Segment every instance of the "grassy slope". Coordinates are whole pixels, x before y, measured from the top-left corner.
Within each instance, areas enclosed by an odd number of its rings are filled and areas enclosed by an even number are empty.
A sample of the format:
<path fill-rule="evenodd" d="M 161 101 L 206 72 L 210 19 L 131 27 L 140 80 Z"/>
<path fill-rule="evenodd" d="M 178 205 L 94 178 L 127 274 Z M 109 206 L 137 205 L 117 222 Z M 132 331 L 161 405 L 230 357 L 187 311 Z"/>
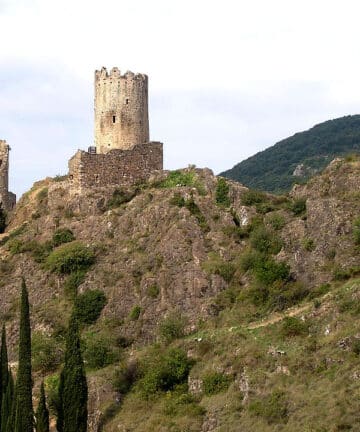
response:
<path fill-rule="evenodd" d="M 110 432 L 119 430 L 118 424 L 128 431 L 200 431 L 203 418 L 201 411 L 194 408 L 197 404 L 205 409 L 208 417 L 214 416 L 217 421 L 216 432 L 245 431 L 323 431 L 360 430 L 360 418 L 358 408 L 360 363 L 356 340 L 360 332 L 360 321 L 356 319 L 360 312 L 357 299 L 360 294 L 360 279 L 354 279 L 344 284 L 334 285 L 329 293 L 314 303 L 308 302 L 291 311 L 291 315 L 298 315 L 309 327 L 309 332 L 295 336 L 284 336 L 284 317 L 289 314 L 270 316 L 268 321 L 260 321 L 251 325 L 240 318 L 247 315 L 249 304 L 237 301 L 231 308 L 224 310 L 218 319 L 209 323 L 198 333 L 177 341 L 173 345 L 182 347 L 196 357 L 196 363 L 191 372 L 191 376 L 201 378 L 206 372 L 216 370 L 229 374 L 231 382 L 227 390 L 211 396 L 198 395 L 195 403 L 183 404 L 170 404 L 177 399 L 175 391 L 160 394 L 146 401 L 134 390 L 127 395 L 115 419 L 109 422 L 104 430 Z M 244 391 L 239 390 L 239 380 L 242 374 L 246 375 L 249 385 L 248 399 L 244 398 Z M 271 355 L 272 347 L 285 352 L 284 355 Z M 268 399 L 277 392 L 283 392 L 283 399 Z M 344 348 L 340 348 L 339 341 L 350 339 Z"/>
<path fill-rule="evenodd" d="M 249 187 L 276 193 L 288 191 L 293 183 L 302 180 L 291 175 L 298 164 L 303 163 L 311 169 L 322 170 L 334 157 L 360 151 L 360 115 L 354 115 L 324 122 L 307 131 L 296 134 L 237 164 L 233 168 L 221 173 L 221 175 L 240 182 Z"/>

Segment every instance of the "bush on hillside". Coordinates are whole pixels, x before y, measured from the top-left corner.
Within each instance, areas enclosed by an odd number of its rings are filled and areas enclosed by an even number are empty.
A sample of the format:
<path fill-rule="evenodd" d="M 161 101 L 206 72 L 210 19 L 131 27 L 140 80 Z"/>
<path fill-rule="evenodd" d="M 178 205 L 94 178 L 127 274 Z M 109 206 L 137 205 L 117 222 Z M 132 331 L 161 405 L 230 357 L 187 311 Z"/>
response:
<path fill-rule="evenodd" d="M 256 190 L 250 190 L 244 192 L 241 197 L 241 202 L 243 205 L 250 206 L 266 202 L 268 200 L 267 196 L 264 192 Z"/>
<path fill-rule="evenodd" d="M 285 317 L 282 322 L 281 331 L 282 335 L 286 337 L 303 336 L 308 335 L 309 329 L 309 327 L 307 323 L 298 318 L 294 317 Z"/>
<path fill-rule="evenodd" d="M 87 366 L 91 369 L 100 369 L 110 364 L 112 364 L 119 359 L 119 352 L 115 352 L 115 351 L 111 346 L 111 341 L 103 335 L 88 335 L 84 341 L 83 354 L 84 360 Z"/>
<path fill-rule="evenodd" d="M 142 377 L 138 383 L 138 388 L 140 392 L 144 397 L 148 397 L 158 392 L 172 390 L 177 385 L 186 382 L 193 363 L 182 349 L 176 348 L 171 348 L 164 353 L 156 356 L 155 359 L 153 355 L 150 359 L 145 359 L 141 365 Z"/>
<path fill-rule="evenodd" d="M 52 238 L 53 244 L 55 247 L 60 245 L 64 243 L 68 243 L 74 241 L 75 237 L 73 233 L 70 229 L 66 228 L 58 228 L 54 233 Z"/>
<path fill-rule="evenodd" d="M 107 208 L 110 209 L 118 207 L 121 205 L 131 201 L 136 195 L 138 191 L 128 191 L 118 188 L 114 190 L 114 191 L 111 198 L 108 200 L 107 204 Z"/>
<path fill-rule="evenodd" d="M 95 322 L 99 317 L 103 308 L 106 304 L 107 300 L 105 295 L 102 291 L 98 290 L 89 290 L 81 294 L 76 297 L 74 304 L 74 312 L 79 322 L 85 324 L 91 324 Z"/>
<path fill-rule="evenodd" d="M 209 396 L 225 391 L 229 386 L 232 380 L 230 376 L 219 372 L 211 372 L 203 376 L 203 388 L 204 394 Z"/>
<path fill-rule="evenodd" d="M 251 233 L 250 238 L 250 243 L 253 248 L 258 251 L 267 254 L 277 254 L 281 250 L 282 246 L 282 242 L 279 237 L 277 237 L 274 233 L 269 231 L 263 226 L 259 226 Z"/>
<path fill-rule="evenodd" d="M 185 324 L 186 322 L 183 316 L 178 313 L 172 313 L 167 317 L 163 319 L 159 326 L 159 334 L 161 338 L 165 343 L 169 343 L 176 339 L 183 337 L 184 335 Z"/>
<path fill-rule="evenodd" d="M 226 179 L 219 177 L 217 181 L 215 196 L 216 204 L 220 206 L 227 207 L 229 207 L 231 203 L 230 200 L 229 194 L 230 188 L 228 183 Z"/>
<path fill-rule="evenodd" d="M 50 271 L 62 274 L 69 274 L 73 272 L 86 271 L 95 261 L 95 256 L 93 250 L 77 241 L 61 245 L 50 253 L 46 260 L 46 266 Z"/>
<path fill-rule="evenodd" d="M 298 198 L 289 204 L 289 208 L 293 213 L 294 215 L 299 216 L 303 215 L 306 211 L 306 198 Z"/>
<path fill-rule="evenodd" d="M 78 271 L 71 273 L 67 278 L 64 283 L 64 290 L 65 294 L 68 298 L 73 299 L 76 297 L 78 288 L 84 281 L 85 279 L 85 272 L 83 271 Z"/>

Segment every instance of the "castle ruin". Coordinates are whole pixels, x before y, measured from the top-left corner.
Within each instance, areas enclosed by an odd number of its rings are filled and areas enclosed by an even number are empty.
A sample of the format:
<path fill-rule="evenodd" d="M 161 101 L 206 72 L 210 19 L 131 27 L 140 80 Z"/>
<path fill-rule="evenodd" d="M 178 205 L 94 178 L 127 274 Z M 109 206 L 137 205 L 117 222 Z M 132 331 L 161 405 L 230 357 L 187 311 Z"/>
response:
<path fill-rule="evenodd" d="M 0 203 L 2 208 L 6 211 L 12 210 L 16 203 L 16 195 L 8 190 L 9 165 L 9 157 L 10 147 L 5 140 L 0 140 Z"/>
<path fill-rule="evenodd" d="M 145 181 L 154 170 L 161 170 L 163 166 L 163 145 L 159 142 L 150 142 L 149 137 L 148 98 L 148 77 L 143 74 L 135 74 L 128 71 L 122 76 L 118 68 L 114 68 L 109 72 L 104 67 L 99 71 L 95 71 L 94 131 L 95 139 L 94 146 L 89 147 L 88 152 L 79 150 L 69 161 L 69 177 L 72 185 L 79 189 L 97 186 L 118 185 L 129 185 Z"/>

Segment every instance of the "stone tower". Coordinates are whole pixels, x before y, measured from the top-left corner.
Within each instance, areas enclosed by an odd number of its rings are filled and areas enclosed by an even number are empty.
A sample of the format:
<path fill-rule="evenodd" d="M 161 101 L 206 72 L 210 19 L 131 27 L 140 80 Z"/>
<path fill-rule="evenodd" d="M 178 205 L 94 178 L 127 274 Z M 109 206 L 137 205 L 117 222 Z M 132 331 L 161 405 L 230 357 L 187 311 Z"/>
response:
<path fill-rule="evenodd" d="M 100 71 L 95 71 L 95 144 L 97 153 L 106 153 L 110 150 L 115 149 L 119 149 L 126 150 L 130 149 L 135 145 L 149 142 L 148 96 L 148 79 L 147 75 L 127 72 L 122 76 L 118 68 L 114 68 L 108 73 L 107 69 L 103 67 Z"/>
<path fill-rule="evenodd" d="M 6 211 L 11 210 L 15 206 L 16 200 L 16 196 L 11 192 L 9 192 L 8 187 L 9 165 L 9 155 L 10 147 L 5 140 L 0 140 L 0 202 L 2 206 Z"/>

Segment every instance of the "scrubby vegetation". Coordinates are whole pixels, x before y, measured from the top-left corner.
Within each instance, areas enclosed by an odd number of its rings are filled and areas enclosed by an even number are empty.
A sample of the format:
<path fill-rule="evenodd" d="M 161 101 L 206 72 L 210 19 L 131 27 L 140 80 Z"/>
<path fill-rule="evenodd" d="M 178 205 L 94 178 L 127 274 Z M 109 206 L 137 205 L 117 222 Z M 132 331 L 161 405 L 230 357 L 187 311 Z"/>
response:
<path fill-rule="evenodd" d="M 85 246 L 80 242 L 77 241 L 61 245 L 50 253 L 46 260 L 46 268 L 53 272 L 61 274 L 69 274 L 74 272 L 85 271 L 95 262 L 95 255 L 91 248 Z"/>
<path fill-rule="evenodd" d="M 74 314 L 79 322 L 85 324 L 91 324 L 95 322 L 99 317 L 103 308 L 106 304 L 106 296 L 102 291 L 98 290 L 89 290 L 79 295 L 75 298 L 74 307 Z"/>

